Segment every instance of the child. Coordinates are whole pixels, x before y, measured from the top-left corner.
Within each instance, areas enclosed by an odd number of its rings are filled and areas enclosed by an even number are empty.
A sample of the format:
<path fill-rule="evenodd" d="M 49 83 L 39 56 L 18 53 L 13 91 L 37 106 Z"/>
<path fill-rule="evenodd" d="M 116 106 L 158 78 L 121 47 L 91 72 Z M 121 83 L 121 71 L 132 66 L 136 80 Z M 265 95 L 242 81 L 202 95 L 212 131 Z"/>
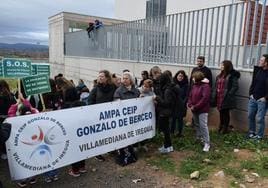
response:
<path fill-rule="evenodd" d="M 208 81 L 205 77 L 203 73 L 199 71 L 196 71 L 192 76 L 194 84 L 191 89 L 189 96 L 188 102 L 188 106 L 191 110 L 193 115 L 193 122 L 196 128 L 196 135 L 197 139 L 202 139 L 200 140 L 204 141 L 204 146 L 203 151 L 208 152 L 210 148 L 210 140 L 208 127 L 207 123 L 208 119 L 208 113 L 210 105 L 210 96 L 211 90 Z"/>
<path fill-rule="evenodd" d="M 147 79 L 143 81 L 143 83 L 142 87 L 139 88 L 140 92 L 140 97 L 153 96 L 155 96 L 155 93 L 153 91 L 153 81 L 149 79 Z"/>

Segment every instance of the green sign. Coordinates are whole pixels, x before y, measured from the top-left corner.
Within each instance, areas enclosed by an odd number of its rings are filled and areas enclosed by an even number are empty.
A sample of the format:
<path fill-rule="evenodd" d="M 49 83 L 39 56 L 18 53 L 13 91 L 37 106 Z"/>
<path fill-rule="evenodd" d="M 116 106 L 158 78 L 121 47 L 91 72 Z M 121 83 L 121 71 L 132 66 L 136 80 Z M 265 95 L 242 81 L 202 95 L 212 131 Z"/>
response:
<path fill-rule="evenodd" d="M 5 77 L 14 78 L 18 78 L 26 76 L 30 76 L 31 74 L 31 61 L 27 60 L 15 59 L 3 59 L 3 76 Z"/>
<path fill-rule="evenodd" d="M 32 66 L 31 64 L 32 67 L 31 72 L 32 75 L 36 75 L 37 73 L 37 64 L 33 64 L 32 62 Z"/>
<path fill-rule="evenodd" d="M 3 77 L 3 71 L 2 62 L 0 62 L 0 77 Z"/>
<path fill-rule="evenodd" d="M 48 64 L 38 64 L 37 67 L 37 74 L 45 74 L 50 75 L 50 65 Z"/>
<path fill-rule="evenodd" d="M 46 75 L 50 76 L 50 66 L 49 64 L 41 63 L 32 63 L 32 75 L 41 74 L 48 74 Z"/>
<path fill-rule="evenodd" d="M 38 75 L 30 76 L 22 78 L 22 81 L 25 92 L 27 96 L 36 94 L 47 93 L 51 91 L 50 85 L 49 83 L 49 79 L 48 75 L 44 74 L 40 74 L 42 75 Z"/>

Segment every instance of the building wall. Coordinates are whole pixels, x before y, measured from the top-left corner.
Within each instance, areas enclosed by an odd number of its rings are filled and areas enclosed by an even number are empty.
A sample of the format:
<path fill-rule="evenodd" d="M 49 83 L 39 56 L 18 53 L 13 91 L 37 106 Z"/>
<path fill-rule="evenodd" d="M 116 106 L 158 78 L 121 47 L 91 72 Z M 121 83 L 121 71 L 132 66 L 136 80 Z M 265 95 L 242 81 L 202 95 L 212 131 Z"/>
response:
<path fill-rule="evenodd" d="M 187 0 L 167 0 L 167 7 L 166 14 L 172 14 L 182 12 L 206 8 L 219 6 L 227 4 L 231 4 L 233 1 L 235 2 L 239 2 L 239 0 Z M 140 19 L 144 19 L 146 16 L 146 0 L 137 0 L 133 1 L 121 0 L 115 0 L 115 18 L 130 21 Z"/>
<path fill-rule="evenodd" d="M 62 64 L 64 63 L 64 24 L 63 13 L 59 14 L 50 18 L 49 19 L 49 62 L 54 64 L 54 68 L 53 71 L 56 72 L 64 72 Z"/>
<path fill-rule="evenodd" d="M 137 0 L 133 1 L 127 0 L 115 0 L 115 17 L 116 19 L 120 19 L 128 21 L 136 20 L 140 19 L 144 19 L 146 16 L 146 0 Z"/>
<path fill-rule="evenodd" d="M 238 0 L 199 0 L 198 1 L 194 0 L 186 0 L 188 1 L 182 0 L 167 0 L 167 14 L 172 14 L 182 12 L 190 11 L 195 10 L 209 8 L 233 3 L 231 1 L 238 2 Z"/>
<path fill-rule="evenodd" d="M 64 64 L 65 46 L 65 34 L 69 32 L 69 28 L 70 22 L 86 23 L 93 22 L 97 19 L 101 21 L 105 25 L 112 25 L 117 23 L 121 23 L 124 21 L 114 19 L 99 17 L 79 14 L 66 12 L 62 12 L 48 18 L 49 22 L 49 61 L 52 65 L 53 63 L 52 75 L 56 75 L 56 74 L 65 72 L 63 64 Z"/>

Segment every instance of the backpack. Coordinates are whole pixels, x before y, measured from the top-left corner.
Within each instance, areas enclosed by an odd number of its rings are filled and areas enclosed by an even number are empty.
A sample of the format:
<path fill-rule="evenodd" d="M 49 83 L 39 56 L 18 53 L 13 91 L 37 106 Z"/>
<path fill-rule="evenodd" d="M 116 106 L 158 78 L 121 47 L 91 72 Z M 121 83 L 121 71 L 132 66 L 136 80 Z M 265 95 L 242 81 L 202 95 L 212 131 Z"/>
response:
<path fill-rule="evenodd" d="M 116 158 L 116 163 L 122 166 L 125 166 L 129 164 L 133 163 L 137 161 L 137 157 L 134 151 L 133 146 L 127 146 L 127 147 L 119 149 L 118 152 L 118 154 Z"/>

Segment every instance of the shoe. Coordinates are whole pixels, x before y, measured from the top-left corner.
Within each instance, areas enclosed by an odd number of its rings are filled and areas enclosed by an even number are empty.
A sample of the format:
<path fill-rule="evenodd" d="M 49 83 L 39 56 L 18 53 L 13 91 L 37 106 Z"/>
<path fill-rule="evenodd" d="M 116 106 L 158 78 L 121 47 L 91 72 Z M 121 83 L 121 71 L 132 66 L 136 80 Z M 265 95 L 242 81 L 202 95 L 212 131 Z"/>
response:
<path fill-rule="evenodd" d="M 95 156 L 95 159 L 102 162 L 106 160 L 105 159 L 102 155 L 97 155 L 99 156 Z"/>
<path fill-rule="evenodd" d="M 47 183 L 53 182 L 52 181 L 52 179 L 50 177 L 46 177 L 44 181 Z"/>
<path fill-rule="evenodd" d="M 247 137 L 250 139 L 255 137 L 256 135 L 253 133 L 249 133 Z"/>
<path fill-rule="evenodd" d="M 36 178 L 31 178 L 29 181 L 30 184 L 35 184 L 37 182 Z"/>
<path fill-rule="evenodd" d="M 7 155 L 5 154 L 1 154 L 1 159 L 6 160 L 7 159 Z"/>
<path fill-rule="evenodd" d="M 79 169 L 79 172 L 82 173 L 86 173 L 87 171 L 85 167 L 83 167 Z"/>
<path fill-rule="evenodd" d="M 162 150 L 160 150 L 160 153 L 165 154 L 165 153 L 169 153 L 174 151 L 173 146 L 172 146 L 165 148 L 164 146 Z"/>
<path fill-rule="evenodd" d="M 80 175 L 80 173 L 78 172 L 74 172 L 71 168 L 68 173 L 69 175 L 75 177 L 79 177 Z"/>
<path fill-rule="evenodd" d="M 52 181 L 57 181 L 59 179 L 58 176 L 59 175 L 54 175 L 52 179 L 54 180 Z"/>
<path fill-rule="evenodd" d="M 262 137 L 258 135 L 256 135 L 252 137 L 253 139 L 260 140 L 262 139 Z"/>
<path fill-rule="evenodd" d="M 159 148 L 157 149 L 160 151 L 164 149 L 165 148 L 164 145 Z"/>
<path fill-rule="evenodd" d="M 205 144 L 203 148 L 203 151 L 206 152 L 208 152 L 210 148 L 210 145 L 206 143 Z"/>
<path fill-rule="evenodd" d="M 28 184 L 24 181 L 20 182 L 19 182 L 16 184 L 20 187 L 26 187 L 27 185 Z"/>

